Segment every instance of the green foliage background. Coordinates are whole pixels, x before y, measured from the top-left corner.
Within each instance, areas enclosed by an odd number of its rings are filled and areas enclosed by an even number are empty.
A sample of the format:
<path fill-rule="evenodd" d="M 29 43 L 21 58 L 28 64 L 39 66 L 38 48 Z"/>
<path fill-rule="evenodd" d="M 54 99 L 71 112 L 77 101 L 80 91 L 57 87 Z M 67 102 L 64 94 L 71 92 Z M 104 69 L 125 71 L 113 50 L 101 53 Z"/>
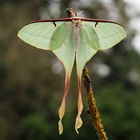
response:
<path fill-rule="evenodd" d="M 1 0 L 0 3 L 0 83 L 0 140 L 58 140 L 63 139 L 72 140 L 98 139 L 96 133 L 86 112 L 88 107 L 87 102 L 86 93 L 83 87 L 84 110 L 82 116 L 84 123 L 83 127 L 79 130 L 81 134 L 77 135 L 74 130 L 74 125 L 77 108 L 77 86 L 75 70 L 74 68 L 67 105 L 67 111 L 64 120 L 64 132 L 62 136 L 58 136 L 57 124 L 58 118 L 57 113 L 63 93 L 64 83 L 64 70 L 62 65 L 52 53 L 44 51 L 34 48 L 18 39 L 17 34 L 18 30 L 24 25 L 34 19 L 49 18 L 66 17 L 65 9 L 68 7 L 72 7 L 79 10 L 84 10 L 84 14 L 88 17 L 110 19 L 111 12 L 114 12 L 118 17 L 118 22 L 122 24 L 127 30 L 128 35 L 126 39 L 115 47 L 108 51 L 97 53 L 95 57 L 87 64 L 90 72 L 98 107 L 104 124 L 105 129 L 110 140 L 139 140 L 140 138 L 139 128 L 140 124 L 140 55 L 134 49 L 132 45 L 132 41 L 136 33 L 137 32 L 128 26 L 131 21 L 126 9 L 128 5 L 121 0 L 110 0 L 111 4 L 105 4 L 105 1 L 91 0 L 90 1 L 82 0 L 83 2 L 79 0 L 49 0 L 32 0 L 28 1 L 24 0 Z M 109 72 L 106 76 L 104 75 L 104 68 L 108 68 Z M 114 5 L 117 10 L 110 11 L 109 8 Z M 103 74 L 99 73 L 101 69 Z"/>

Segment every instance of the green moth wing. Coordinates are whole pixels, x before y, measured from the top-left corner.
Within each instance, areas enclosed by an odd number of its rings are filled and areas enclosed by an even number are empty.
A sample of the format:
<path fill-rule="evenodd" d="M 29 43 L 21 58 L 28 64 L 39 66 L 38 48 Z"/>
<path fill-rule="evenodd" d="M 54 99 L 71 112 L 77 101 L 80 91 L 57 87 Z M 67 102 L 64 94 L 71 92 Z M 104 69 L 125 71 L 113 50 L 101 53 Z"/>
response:
<path fill-rule="evenodd" d="M 61 47 L 65 39 L 69 33 L 69 26 L 66 25 L 69 23 L 61 22 L 54 23 L 52 22 L 33 22 L 35 23 L 31 23 L 23 27 L 18 33 L 18 37 L 22 39 L 25 42 L 37 48 L 43 49 L 46 50 L 54 50 Z"/>
<path fill-rule="evenodd" d="M 77 103 L 78 109 L 78 113 L 76 117 L 75 125 L 75 129 L 77 133 L 79 133 L 78 130 L 82 125 L 83 123 L 81 117 L 82 112 L 83 108 L 82 98 L 81 89 L 82 73 L 84 67 L 86 63 L 90 60 L 92 56 L 96 54 L 97 50 L 93 49 L 92 46 L 93 45 L 97 48 L 99 44 L 98 39 L 96 35 L 92 30 L 90 26 L 87 25 L 85 28 L 85 24 L 83 24 L 81 30 L 79 36 L 79 40 L 76 47 L 76 65 L 77 69 L 78 85 L 78 105 Z M 90 36 L 91 32 L 92 32 L 92 36 Z M 95 38 L 92 38 L 93 37 Z"/>
<path fill-rule="evenodd" d="M 99 45 L 98 48 L 94 45 L 90 46 L 94 49 L 98 50 L 102 50 L 107 49 L 112 47 L 118 43 L 126 37 L 126 32 L 122 26 L 116 23 L 106 22 L 88 22 L 88 21 L 85 23 L 89 25 L 87 26 L 91 26 L 93 30 L 93 32 L 96 33 L 96 37 L 97 36 L 99 41 Z M 91 32 L 91 36 L 94 36 L 92 35 L 93 33 L 92 34 Z"/>
<path fill-rule="evenodd" d="M 66 106 L 66 98 L 68 93 L 70 82 L 71 74 L 75 58 L 75 51 L 73 42 L 72 31 L 70 31 L 64 41 L 61 48 L 56 49 L 58 50 L 53 50 L 53 52 L 57 57 L 63 64 L 65 69 L 65 85 L 63 98 L 61 104 L 61 105 L 58 112 L 59 118 L 58 126 L 59 132 L 59 134 L 62 134 L 63 130 L 62 120 L 65 112 Z M 66 32 L 65 29 L 64 32 Z"/>

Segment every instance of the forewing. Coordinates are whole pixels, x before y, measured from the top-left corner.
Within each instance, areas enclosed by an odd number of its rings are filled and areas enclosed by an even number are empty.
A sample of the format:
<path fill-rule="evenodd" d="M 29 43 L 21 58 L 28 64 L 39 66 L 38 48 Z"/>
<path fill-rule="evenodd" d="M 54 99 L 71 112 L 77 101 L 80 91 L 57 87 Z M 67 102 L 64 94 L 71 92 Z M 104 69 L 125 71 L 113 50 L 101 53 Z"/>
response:
<path fill-rule="evenodd" d="M 61 47 L 65 39 L 69 33 L 70 32 L 69 29 L 70 31 L 68 24 L 70 23 L 62 22 L 55 22 L 57 23 L 51 22 L 33 22 L 35 23 L 31 23 L 23 27 L 18 33 L 18 37 L 20 38 L 27 43 L 37 48 L 43 49 L 46 50 L 54 50 Z"/>
<path fill-rule="evenodd" d="M 92 46 L 91 47 L 96 49 L 97 50 L 102 50 L 113 47 L 115 45 L 125 38 L 126 36 L 126 32 L 122 26 L 116 23 L 106 22 L 86 22 L 86 24 L 90 25 L 96 34 L 99 40 L 99 44 L 100 44 L 98 47 L 98 48 L 95 46 L 96 47 Z"/>

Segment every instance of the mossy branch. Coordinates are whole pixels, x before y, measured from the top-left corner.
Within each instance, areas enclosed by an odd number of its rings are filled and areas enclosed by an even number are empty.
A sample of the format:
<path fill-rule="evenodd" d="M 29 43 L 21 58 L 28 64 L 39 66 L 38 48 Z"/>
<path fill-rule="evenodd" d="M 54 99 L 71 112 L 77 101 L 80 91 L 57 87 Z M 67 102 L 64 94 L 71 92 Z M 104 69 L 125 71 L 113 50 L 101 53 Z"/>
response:
<path fill-rule="evenodd" d="M 104 127 L 101 120 L 100 115 L 98 111 L 98 109 L 96 105 L 96 101 L 94 97 L 93 87 L 92 89 L 92 87 L 90 78 L 89 73 L 87 67 L 85 67 L 83 71 L 83 80 L 85 88 L 86 88 L 88 100 L 88 104 L 89 108 L 88 112 L 91 118 L 93 124 L 97 132 L 98 136 L 100 140 L 108 140 L 107 136 L 106 135 L 106 131 L 105 133 Z"/>

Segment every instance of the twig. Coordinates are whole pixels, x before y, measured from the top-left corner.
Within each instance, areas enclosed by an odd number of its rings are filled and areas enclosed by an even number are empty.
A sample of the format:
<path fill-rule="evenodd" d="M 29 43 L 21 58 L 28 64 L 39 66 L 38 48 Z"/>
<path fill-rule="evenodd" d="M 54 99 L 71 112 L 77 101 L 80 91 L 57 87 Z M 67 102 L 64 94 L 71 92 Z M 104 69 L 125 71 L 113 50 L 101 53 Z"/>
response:
<path fill-rule="evenodd" d="M 93 89 L 91 83 L 91 82 L 88 71 L 87 67 L 85 67 L 83 71 L 83 80 L 85 88 L 86 88 L 88 100 L 88 104 L 89 108 L 88 113 L 90 116 L 93 124 L 97 132 L 98 136 L 100 140 L 108 140 L 107 136 L 106 135 L 106 131 L 105 133 L 104 127 L 100 118 L 100 114 L 99 113 L 96 105 L 96 101 L 94 97 L 94 94 Z"/>

